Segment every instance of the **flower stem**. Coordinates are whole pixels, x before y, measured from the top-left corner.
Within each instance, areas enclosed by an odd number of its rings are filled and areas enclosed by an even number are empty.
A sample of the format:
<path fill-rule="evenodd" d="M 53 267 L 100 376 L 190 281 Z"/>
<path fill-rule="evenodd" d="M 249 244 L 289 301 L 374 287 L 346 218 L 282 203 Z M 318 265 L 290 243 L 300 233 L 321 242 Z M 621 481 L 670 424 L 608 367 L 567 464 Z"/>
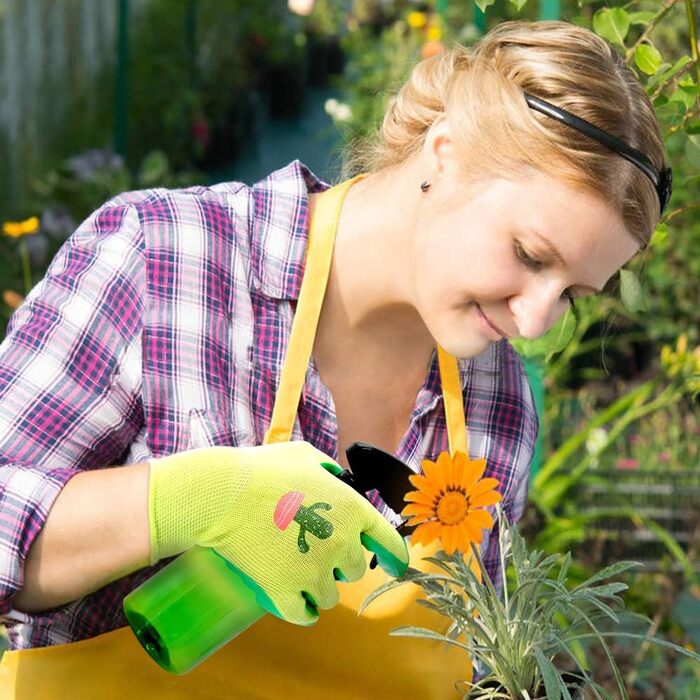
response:
<path fill-rule="evenodd" d="M 21 239 L 19 247 L 20 258 L 22 263 L 23 274 L 25 291 L 25 295 L 31 291 L 32 285 L 31 269 L 29 256 L 25 241 Z"/>

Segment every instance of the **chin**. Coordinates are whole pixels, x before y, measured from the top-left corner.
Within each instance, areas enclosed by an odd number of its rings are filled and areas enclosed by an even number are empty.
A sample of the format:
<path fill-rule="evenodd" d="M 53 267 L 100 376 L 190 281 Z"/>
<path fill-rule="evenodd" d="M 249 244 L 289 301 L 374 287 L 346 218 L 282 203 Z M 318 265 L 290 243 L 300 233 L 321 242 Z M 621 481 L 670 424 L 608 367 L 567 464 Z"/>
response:
<path fill-rule="evenodd" d="M 446 338 L 444 343 L 438 341 L 438 344 L 451 355 L 463 359 L 467 359 L 481 354 L 490 348 L 495 342 L 481 336 L 460 339 L 456 338 Z"/>

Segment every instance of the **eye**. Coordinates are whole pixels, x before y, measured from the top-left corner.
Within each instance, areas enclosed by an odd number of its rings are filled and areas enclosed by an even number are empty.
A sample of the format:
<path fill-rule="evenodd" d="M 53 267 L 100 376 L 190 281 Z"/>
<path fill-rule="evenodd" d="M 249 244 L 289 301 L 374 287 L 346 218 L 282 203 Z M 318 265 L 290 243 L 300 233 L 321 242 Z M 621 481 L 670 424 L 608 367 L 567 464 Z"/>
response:
<path fill-rule="evenodd" d="M 544 263 L 527 253 L 520 242 L 516 240 L 514 243 L 514 247 L 516 256 L 529 270 L 538 271 L 544 267 Z"/>
<path fill-rule="evenodd" d="M 520 242 L 516 240 L 514 246 L 516 256 L 530 271 L 538 272 L 544 268 L 545 263 L 530 255 L 524 248 Z M 569 305 L 572 311 L 576 312 L 575 299 L 572 293 L 567 288 L 562 294 L 562 300 L 565 300 Z"/>

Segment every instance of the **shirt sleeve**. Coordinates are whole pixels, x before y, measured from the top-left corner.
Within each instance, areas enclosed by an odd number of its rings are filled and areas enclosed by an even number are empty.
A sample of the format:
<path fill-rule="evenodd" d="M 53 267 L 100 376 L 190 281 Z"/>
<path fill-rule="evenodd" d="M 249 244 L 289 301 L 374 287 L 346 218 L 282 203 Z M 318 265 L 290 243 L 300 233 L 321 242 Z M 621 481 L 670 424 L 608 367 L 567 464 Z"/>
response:
<path fill-rule="evenodd" d="M 133 206 L 113 200 L 91 215 L 63 245 L 49 267 L 43 280 L 34 288 L 12 318 L 0 348 L 0 616 L 11 610 L 11 597 L 23 587 L 24 563 L 29 549 L 42 528 L 53 503 L 67 481 L 80 471 L 118 464 L 143 423 L 140 386 L 140 339 L 142 322 L 144 278 L 143 249 L 138 213 Z"/>

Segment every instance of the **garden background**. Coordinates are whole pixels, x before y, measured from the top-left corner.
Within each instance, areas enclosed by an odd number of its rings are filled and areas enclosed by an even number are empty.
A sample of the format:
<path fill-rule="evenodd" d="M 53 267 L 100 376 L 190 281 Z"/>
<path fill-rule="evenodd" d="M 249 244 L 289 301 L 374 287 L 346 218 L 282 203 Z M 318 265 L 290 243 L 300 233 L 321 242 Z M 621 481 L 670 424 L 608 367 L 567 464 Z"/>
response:
<path fill-rule="evenodd" d="M 680 644 L 700 648 L 700 347 L 700 176 L 700 118 L 697 7 L 692 0 L 605 2 L 566 0 L 317 0 L 261 1 L 247 0 L 0 0 L 0 155 L 5 166 L 0 183 L 0 292 L 0 335 L 14 309 L 43 272 L 52 255 L 80 221 L 110 196 L 128 189 L 158 186 L 178 187 L 227 179 L 254 180 L 297 156 L 329 181 L 340 178 L 342 146 L 375 130 L 387 100 L 417 59 L 438 52 L 455 40 L 470 45 L 488 28 L 506 19 L 564 19 L 590 27 L 614 44 L 643 81 L 659 115 L 674 173 L 674 196 L 649 248 L 623 271 L 607 295 L 580 303 L 577 320 L 570 315 L 541 341 L 516 344 L 526 363 L 542 416 L 542 434 L 532 473 L 525 531 L 530 542 L 548 552 L 573 552 L 576 576 L 620 559 L 637 559 L 645 566 L 628 575 L 627 607 L 651 618 L 653 632 Z M 614 649 L 633 698 L 700 698 L 700 668 L 656 646 L 618 643 Z"/>

